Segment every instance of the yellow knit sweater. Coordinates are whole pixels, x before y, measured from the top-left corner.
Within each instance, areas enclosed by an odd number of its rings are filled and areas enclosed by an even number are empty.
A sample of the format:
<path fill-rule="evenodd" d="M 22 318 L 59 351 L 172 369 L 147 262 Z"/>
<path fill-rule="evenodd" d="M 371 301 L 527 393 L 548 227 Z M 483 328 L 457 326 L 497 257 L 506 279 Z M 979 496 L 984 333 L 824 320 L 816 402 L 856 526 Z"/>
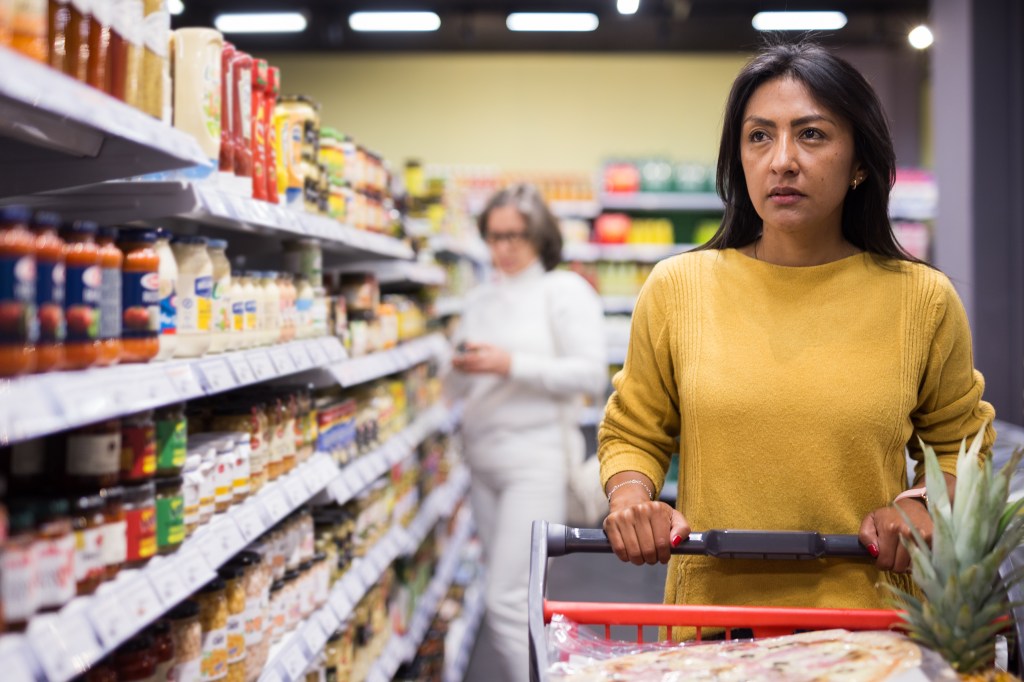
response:
<path fill-rule="evenodd" d="M 662 487 L 672 451 L 680 453 L 678 506 L 695 532 L 714 528 L 800 530 L 856 534 L 866 513 L 891 502 L 907 482 L 905 446 L 918 461 L 917 435 L 937 450 L 943 470 L 953 474 L 959 443 L 995 417 L 992 406 L 981 400 L 984 379 L 973 367 L 969 325 L 961 303 L 947 277 L 925 266 L 902 262 L 880 263 L 866 253 L 814 267 L 783 267 L 759 261 L 732 250 L 686 253 L 658 264 L 644 287 L 634 313 L 628 353 L 599 432 L 602 482 L 621 471 L 639 471 Z M 666 603 L 884 608 L 887 592 L 879 587 L 880 575 L 869 562 L 719 560 L 703 557 L 673 557 L 666 585 Z M 986 452 L 996 437 L 990 426 L 985 439 Z M 920 462 L 914 480 L 924 478 Z"/>

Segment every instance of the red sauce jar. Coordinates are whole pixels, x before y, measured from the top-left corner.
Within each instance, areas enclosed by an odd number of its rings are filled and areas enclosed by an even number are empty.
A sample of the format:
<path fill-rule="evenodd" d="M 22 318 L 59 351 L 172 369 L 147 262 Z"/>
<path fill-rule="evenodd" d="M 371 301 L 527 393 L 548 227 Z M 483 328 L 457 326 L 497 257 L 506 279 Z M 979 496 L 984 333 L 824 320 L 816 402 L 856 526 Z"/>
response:
<path fill-rule="evenodd" d="M 99 250 L 95 242 L 98 226 L 92 221 L 77 221 L 66 225 L 61 229 L 61 235 L 65 242 L 65 271 L 66 275 L 65 312 L 67 331 L 64 354 L 66 369 L 81 369 L 95 365 L 99 358 L 99 311 L 101 276 Z"/>
<path fill-rule="evenodd" d="M 63 366 L 66 329 L 64 308 L 65 290 L 65 243 L 58 235 L 60 220 L 57 214 L 49 212 L 40 212 L 35 215 L 30 227 L 35 237 L 36 277 L 36 310 L 39 334 L 36 346 L 36 371 L 43 372 L 59 369 Z"/>
<path fill-rule="evenodd" d="M 10 206 L 0 208 L 0 377 L 9 377 L 31 372 L 35 366 L 35 344 L 38 334 L 35 308 L 36 296 L 35 236 L 28 229 L 30 212 L 26 207 Z"/>

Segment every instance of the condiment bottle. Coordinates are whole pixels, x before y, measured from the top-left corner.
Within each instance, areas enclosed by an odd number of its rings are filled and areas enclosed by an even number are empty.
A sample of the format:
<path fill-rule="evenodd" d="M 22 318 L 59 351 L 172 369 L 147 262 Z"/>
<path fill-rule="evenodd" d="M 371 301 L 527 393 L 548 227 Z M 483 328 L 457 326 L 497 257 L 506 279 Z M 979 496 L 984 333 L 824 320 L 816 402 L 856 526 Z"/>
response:
<path fill-rule="evenodd" d="M 178 265 L 178 308 L 176 357 L 200 357 L 209 350 L 212 340 L 211 329 L 211 318 L 213 275 L 213 265 L 207 251 L 207 238 L 200 236 L 179 236 L 172 238 L 172 248 Z"/>
<path fill-rule="evenodd" d="M 245 290 L 245 285 L 240 271 L 232 271 L 231 276 L 231 309 L 232 331 L 228 336 L 227 350 L 234 351 L 245 347 Z"/>
<path fill-rule="evenodd" d="M 210 239 L 207 245 L 208 254 L 212 264 L 211 331 L 212 335 L 209 353 L 218 353 L 230 349 L 230 338 L 233 333 L 232 291 L 231 272 L 231 267 L 226 255 L 227 241 L 219 239 Z"/>
<path fill-rule="evenodd" d="M 122 418 L 122 441 L 120 479 L 122 483 L 137 483 L 151 480 L 156 470 L 156 431 L 153 411 L 149 410 Z"/>
<path fill-rule="evenodd" d="M 174 662 L 171 675 L 167 679 L 182 682 L 198 682 L 201 678 L 202 648 L 202 628 L 199 617 L 200 607 L 196 601 L 190 599 L 184 601 L 167 613 L 166 618 L 169 623 L 174 647 Z"/>
<path fill-rule="evenodd" d="M 117 245 L 124 255 L 122 270 L 122 317 L 121 362 L 147 362 L 156 357 L 160 349 L 159 329 L 160 321 L 160 257 L 155 249 L 156 233 L 150 230 L 122 230 L 118 238 Z"/>
<path fill-rule="evenodd" d="M 202 626 L 203 636 L 201 675 L 202 682 L 209 682 L 226 678 L 228 670 L 227 627 L 229 614 L 226 591 L 226 582 L 217 576 L 197 592 L 196 598 L 200 607 L 200 622 Z"/>
<path fill-rule="evenodd" d="M 313 287 L 308 279 L 301 276 L 297 278 L 295 306 L 295 337 L 301 339 L 313 337 L 313 309 L 315 296 Z"/>
<path fill-rule="evenodd" d="M 137 486 L 124 487 L 124 502 L 126 522 L 127 553 L 125 567 L 137 567 L 144 564 L 155 555 L 157 546 L 156 535 L 155 486 L 151 481 Z"/>
<path fill-rule="evenodd" d="M 13 206 L 0 208 L 0 302 L 5 313 L 0 322 L 0 377 L 9 377 L 31 372 L 35 366 L 35 344 L 38 334 L 36 307 L 36 269 L 35 252 L 36 238 L 28 228 L 30 213 L 27 208 Z"/>
<path fill-rule="evenodd" d="M 11 47 L 24 55 L 37 61 L 45 63 L 48 57 L 48 7 L 47 0 L 19 0 L 13 4 L 11 15 Z"/>
<path fill-rule="evenodd" d="M 181 680 L 181 682 L 188 682 L 182 678 L 171 677 L 171 672 L 175 665 L 176 651 L 173 637 L 171 631 L 171 623 L 167 620 L 161 620 L 152 625 L 149 632 L 153 638 L 153 651 L 156 662 L 156 667 L 153 677 L 154 682 L 166 682 L 170 680 Z"/>
<path fill-rule="evenodd" d="M 270 203 L 279 204 L 277 144 L 277 127 L 274 122 L 274 111 L 276 102 L 280 92 L 280 69 L 276 67 L 269 67 L 267 82 L 267 105 L 264 109 L 264 124 L 266 132 L 266 145 L 265 149 L 266 163 L 266 186 L 267 199 Z"/>
<path fill-rule="evenodd" d="M 153 646 L 153 638 L 146 634 L 142 634 L 134 637 L 120 646 L 114 655 L 113 663 L 116 670 L 118 682 L 153 682 L 156 669 L 157 660 Z"/>
<path fill-rule="evenodd" d="M 235 90 L 232 105 L 234 109 L 233 120 L 233 131 L 235 136 L 234 151 L 234 172 L 237 177 L 251 178 L 253 169 L 252 146 L 252 84 L 253 58 L 245 53 L 237 52 L 231 64 Z"/>
<path fill-rule="evenodd" d="M 124 488 L 119 486 L 111 486 L 100 490 L 99 494 L 105 501 L 104 514 L 105 520 L 103 546 L 103 562 L 105 569 L 105 578 L 112 581 L 121 569 L 127 558 L 127 520 L 124 499 Z"/>
<path fill-rule="evenodd" d="M 103 497 L 97 494 L 76 497 L 72 499 L 72 524 L 75 543 L 74 570 L 77 596 L 92 594 L 105 578 L 105 569 L 103 553 L 104 528 L 105 524 L 104 508 L 106 503 Z"/>
<path fill-rule="evenodd" d="M 87 81 L 87 70 L 89 55 L 90 10 L 86 0 L 49 0 L 48 19 L 49 45 L 49 60 L 52 68 L 62 71 L 69 76 L 83 82 Z"/>
<path fill-rule="evenodd" d="M 156 359 L 161 360 L 168 359 L 174 356 L 176 348 L 177 320 L 177 290 L 178 270 L 175 256 L 170 246 L 171 233 L 162 228 L 158 228 L 155 249 L 159 258 L 159 351 Z"/>
<path fill-rule="evenodd" d="M 288 273 L 279 273 L 278 286 L 280 294 L 281 316 L 281 326 L 277 342 L 282 343 L 294 340 L 296 333 L 296 301 L 297 295 L 292 275 Z"/>
<path fill-rule="evenodd" d="M 0 598 L 3 604 L 6 629 L 10 631 L 23 631 L 38 608 L 39 594 L 39 577 L 34 550 L 35 538 L 35 512 L 30 500 L 13 499 L 8 501 L 9 534 L 0 554 Z"/>
<path fill-rule="evenodd" d="M 120 359 L 122 351 L 122 285 L 122 274 L 124 254 L 116 244 L 119 234 L 116 227 L 99 227 L 97 242 L 99 249 L 101 273 L 100 298 L 100 353 L 98 365 L 107 366 L 117 363 Z"/>
<path fill-rule="evenodd" d="M 243 273 L 245 300 L 245 315 L 243 348 L 251 348 L 261 344 L 263 305 L 262 291 L 257 281 L 258 275 L 250 271 Z"/>
<path fill-rule="evenodd" d="M 223 35 L 214 29 L 202 28 L 183 28 L 174 31 L 174 56 L 173 60 L 174 100 L 173 114 L 175 127 L 194 136 L 214 169 L 219 166 L 221 135 L 221 70 L 223 46 Z"/>
<path fill-rule="evenodd" d="M 252 73 L 252 156 L 253 160 L 252 175 L 252 186 L 253 198 L 259 200 L 267 200 L 266 161 L 266 109 L 270 105 L 268 88 L 268 65 L 266 59 L 254 59 Z"/>
<path fill-rule="evenodd" d="M 185 539 L 186 535 L 183 481 L 183 476 L 156 479 L 156 520 L 157 550 L 161 555 L 175 552 Z"/>
<path fill-rule="evenodd" d="M 228 611 L 227 628 L 227 654 L 228 676 L 231 680 L 245 680 L 246 659 L 245 616 L 246 611 L 245 568 L 237 563 L 230 563 L 218 569 L 218 576 L 225 581 Z"/>
<path fill-rule="evenodd" d="M 221 55 L 221 138 L 219 162 L 219 172 L 234 175 L 235 143 L 233 125 L 235 89 L 233 75 L 233 62 L 236 52 L 234 45 L 230 42 L 224 41 Z"/>
<path fill-rule="evenodd" d="M 69 432 L 66 439 L 64 474 L 69 488 L 73 490 L 92 490 L 117 485 L 120 476 L 122 433 L 120 419 L 112 419 L 97 423 Z"/>
<path fill-rule="evenodd" d="M 140 110 L 141 74 L 143 47 L 143 0 L 118 0 L 124 18 L 123 35 L 127 41 L 127 61 L 125 70 L 124 102 Z"/>
<path fill-rule="evenodd" d="M 59 369 L 63 363 L 66 328 L 64 313 L 65 281 L 64 243 L 57 233 L 60 221 L 56 213 L 40 212 L 33 217 L 31 228 L 35 236 L 36 282 L 36 309 L 38 321 L 39 337 L 36 346 L 36 371 L 43 372 Z"/>
<path fill-rule="evenodd" d="M 277 283 L 279 273 L 271 271 L 261 273 L 260 285 L 263 293 L 263 314 L 261 334 L 261 345 L 268 345 L 276 343 L 281 332 L 282 321 L 281 316 L 281 291 Z"/>
<path fill-rule="evenodd" d="M 105 74 L 104 91 L 117 99 L 124 101 L 129 55 L 129 44 L 131 27 L 126 25 L 130 20 L 124 0 L 110 0 L 106 9 L 109 13 L 109 41 Z"/>
<path fill-rule="evenodd" d="M 90 13 L 89 42 L 89 52 L 86 81 L 91 86 L 101 90 L 105 89 L 107 82 L 108 58 L 111 35 L 111 19 L 113 4 L 113 0 L 91 0 Z"/>
<path fill-rule="evenodd" d="M 158 119 L 162 118 L 164 111 L 165 86 L 168 78 L 169 60 L 168 50 L 170 35 L 170 15 L 167 8 L 166 0 L 144 0 L 143 6 L 142 43 L 142 51 L 140 73 L 139 94 L 140 110 Z"/>
<path fill-rule="evenodd" d="M 63 226 L 60 234 L 66 243 L 65 256 L 66 288 L 65 293 L 65 315 L 67 326 L 64 366 L 69 369 L 81 369 L 95 365 L 99 358 L 99 308 L 101 279 L 101 270 L 99 266 L 99 249 L 95 242 L 98 226 L 92 221 L 77 221 Z"/>
<path fill-rule="evenodd" d="M 39 579 L 39 610 L 43 611 L 60 609 L 75 596 L 76 589 L 75 576 L 75 539 L 73 534 L 69 503 L 65 498 L 49 498 L 35 500 L 36 533 L 35 550 L 37 568 Z"/>
<path fill-rule="evenodd" d="M 187 419 L 184 403 L 158 408 L 155 413 L 156 428 L 157 458 L 156 472 L 158 476 L 175 476 L 181 473 L 187 457 Z"/>

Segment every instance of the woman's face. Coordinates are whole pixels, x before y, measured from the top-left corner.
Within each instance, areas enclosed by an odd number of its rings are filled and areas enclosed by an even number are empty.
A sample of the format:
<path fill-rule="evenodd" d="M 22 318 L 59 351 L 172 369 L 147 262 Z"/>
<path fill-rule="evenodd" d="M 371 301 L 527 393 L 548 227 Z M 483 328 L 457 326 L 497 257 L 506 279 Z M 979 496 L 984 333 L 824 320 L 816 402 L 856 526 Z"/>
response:
<path fill-rule="evenodd" d="M 742 165 L 750 198 L 755 209 L 763 221 L 765 231 L 778 230 L 794 233 L 813 231 L 823 234 L 832 231 L 840 234 L 843 202 L 854 180 L 863 181 L 863 173 L 855 156 L 853 133 L 849 123 L 817 102 L 802 82 L 788 77 L 781 77 L 762 83 L 749 99 L 744 114 L 740 145 Z"/>
<path fill-rule="evenodd" d="M 515 275 L 527 268 L 538 258 L 538 253 L 527 233 L 527 224 L 524 218 L 514 206 L 506 205 L 491 210 L 487 219 L 485 240 L 490 250 L 495 267 L 507 275 Z"/>

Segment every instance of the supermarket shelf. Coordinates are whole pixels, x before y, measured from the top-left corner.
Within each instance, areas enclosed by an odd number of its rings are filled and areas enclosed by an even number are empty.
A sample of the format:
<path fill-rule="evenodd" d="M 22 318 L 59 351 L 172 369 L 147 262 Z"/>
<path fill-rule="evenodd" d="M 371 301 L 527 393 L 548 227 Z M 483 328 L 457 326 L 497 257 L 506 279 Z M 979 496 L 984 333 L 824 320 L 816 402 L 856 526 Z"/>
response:
<path fill-rule="evenodd" d="M 559 218 L 568 218 L 593 219 L 602 213 L 602 205 L 598 201 L 580 200 L 573 201 L 567 200 L 557 200 L 549 202 L 549 207 L 554 215 Z"/>
<path fill-rule="evenodd" d="M 636 303 L 637 297 L 633 296 L 604 296 L 602 299 L 604 310 L 606 314 L 632 314 L 634 308 Z"/>
<path fill-rule="evenodd" d="M 422 338 L 407 342 L 394 349 L 330 364 L 328 369 L 342 387 L 346 388 L 402 371 L 441 355 L 449 345 L 442 334 L 434 333 Z"/>
<path fill-rule="evenodd" d="M 459 645 L 453 648 L 456 652 L 445 667 L 443 678 L 443 682 L 463 682 L 468 665 L 485 612 L 485 598 L 484 579 L 481 575 L 465 590 L 465 603 L 463 609 L 463 616 L 466 620 L 467 625 Z"/>
<path fill-rule="evenodd" d="M 400 526 L 394 526 L 363 558 L 355 562 L 346 575 L 333 586 L 327 604 L 312 615 L 291 634 L 276 645 L 271 651 L 269 661 L 260 678 L 260 682 L 298 682 L 304 679 L 305 671 L 325 645 L 328 637 L 349 617 L 355 607 L 371 587 L 377 583 L 388 566 L 398 557 L 409 550 L 410 541 L 408 532 Z M 460 475 L 454 475 L 450 481 L 433 492 L 424 502 L 413 524 L 432 518 L 434 524 L 446 514 L 450 515 L 455 503 L 464 496 L 468 481 L 468 471 Z"/>
<path fill-rule="evenodd" d="M 0 132 L 4 139 L 4 163 L 0 173 L 0 195 L 11 196 L 208 163 L 198 144 L 192 137 L 69 77 L 11 51 L 0 49 Z"/>
<path fill-rule="evenodd" d="M 217 516 L 190 538 L 172 555 L 154 558 L 142 570 L 122 571 L 115 581 L 103 585 L 95 595 L 74 600 L 58 613 L 41 615 L 31 619 L 26 640 L 42 677 L 50 682 L 65 682 L 78 675 L 212 579 L 216 570 L 275 524 L 316 495 L 338 474 L 338 468 L 329 456 L 319 452 L 291 473 L 274 481 L 243 504 Z M 12 652 L 23 658 L 8 660 L 6 655 L 0 657 L 0 669 L 24 664 L 24 650 Z"/>
<path fill-rule="evenodd" d="M 412 660 L 452 582 L 462 557 L 463 550 L 473 535 L 474 526 L 468 509 L 460 513 L 458 524 L 452 535 L 430 583 L 420 598 L 405 634 L 401 636 L 394 636 L 388 643 L 385 650 L 367 675 L 367 682 L 387 682 L 392 679 L 402 663 Z"/>
<path fill-rule="evenodd" d="M 653 244 L 608 244 L 586 243 L 569 243 L 563 247 L 563 261 L 591 262 L 606 261 L 655 263 L 670 257 L 693 249 L 696 245 L 688 244 L 657 245 Z"/>
<path fill-rule="evenodd" d="M 440 318 L 459 315 L 463 312 L 465 301 L 462 297 L 444 297 L 438 299 L 435 303 L 434 307 L 436 316 Z"/>
<path fill-rule="evenodd" d="M 0 444 L 20 441 L 80 426 L 116 416 L 223 392 L 247 385 L 288 376 L 334 362 L 343 364 L 346 357 L 344 347 L 336 337 L 297 341 L 272 347 L 233 352 L 194 359 L 43 374 L 0 381 Z"/>
<path fill-rule="evenodd" d="M 401 240 L 347 226 L 327 217 L 292 210 L 279 205 L 231 194 L 213 184 L 172 181 L 156 182 L 110 182 L 20 198 L 19 202 L 35 208 L 47 208 L 80 218 L 94 220 L 103 224 L 149 223 L 171 219 L 236 232 L 285 237 L 311 237 L 320 239 L 325 249 L 354 258 L 372 258 L 411 259 L 414 255 L 410 246 Z"/>
<path fill-rule="evenodd" d="M 717 194 L 711 192 L 695 193 L 669 192 L 661 193 L 651 192 L 649 193 L 615 194 L 604 194 L 601 198 L 601 204 L 605 210 L 639 211 L 720 211 L 724 210 L 723 202 Z"/>
<path fill-rule="evenodd" d="M 478 237 L 460 239 L 444 234 L 432 236 L 430 242 L 430 247 L 435 253 L 444 254 L 458 258 L 464 258 L 480 265 L 486 265 L 490 263 L 490 254 L 484 242 Z"/>
<path fill-rule="evenodd" d="M 373 272 L 381 286 L 400 286 L 404 285 L 425 286 L 443 286 L 447 280 L 446 272 L 438 266 L 410 261 L 362 261 L 357 264 L 347 266 L 337 269 L 341 273 L 356 272 Z"/>

